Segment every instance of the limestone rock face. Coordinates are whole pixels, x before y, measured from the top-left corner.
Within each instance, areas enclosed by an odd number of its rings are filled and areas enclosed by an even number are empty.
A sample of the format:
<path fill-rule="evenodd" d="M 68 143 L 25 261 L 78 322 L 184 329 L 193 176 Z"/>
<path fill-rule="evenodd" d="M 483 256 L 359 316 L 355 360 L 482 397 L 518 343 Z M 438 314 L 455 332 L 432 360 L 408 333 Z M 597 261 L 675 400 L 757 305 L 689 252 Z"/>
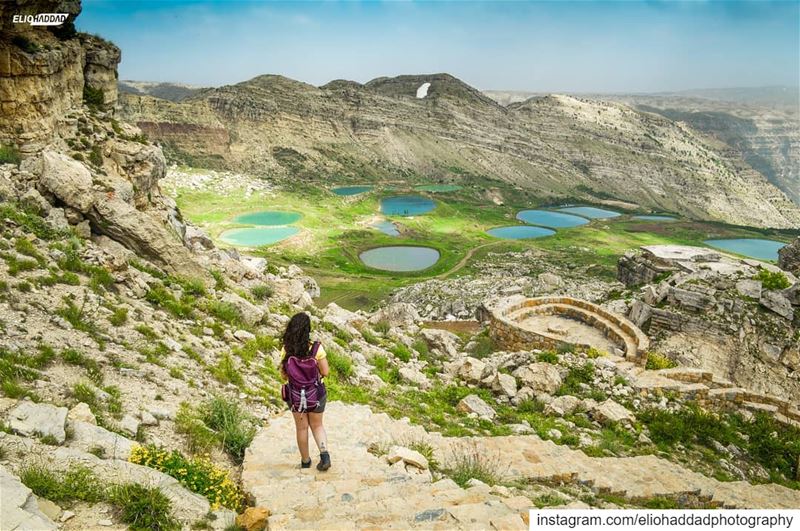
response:
<path fill-rule="evenodd" d="M 790 244 L 782 248 L 778 251 L 779 257 L 779 267 L 796 275 L 800 275 L 800 238 L 797 238 Z"/>
<path fill-rule="evenodd" d="M 107 41 L 92 35 L 81 35 L 81 40 L 84 51 L 84 78 L 86 85 L 101 92 L 103 96 L 103 107 L 112 108 L 117 104 L 117 67 L 121 58 L 121 52 L 118 47 Z"/>
<path fill-rule="evenodd" d="M 270 514 L 269 510 L 263 507 L 248 507 L 241 515 L 236 516 L 236 525 L 248 531 L 261 531 L 266 529 L 268 520 Z"/>

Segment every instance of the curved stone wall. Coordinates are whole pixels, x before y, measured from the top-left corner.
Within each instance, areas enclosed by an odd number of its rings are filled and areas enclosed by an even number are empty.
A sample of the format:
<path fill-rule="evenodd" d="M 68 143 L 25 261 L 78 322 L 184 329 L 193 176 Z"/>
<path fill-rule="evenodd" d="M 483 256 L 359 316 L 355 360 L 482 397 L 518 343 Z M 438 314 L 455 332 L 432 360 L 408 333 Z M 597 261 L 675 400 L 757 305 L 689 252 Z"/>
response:
<path fill-rule="evenodd" d="M 619 348 L 625 358 L 638 364 L 645 364 L 649 340 L 643 332 L 626 318 L 587 301 L 570 297 L 561 296 L 530 298 L 516 296 L 485 303 L 481 315 L 488 323 L 490 336 L 502 348 L 509 350 L 520 350 L 534 348 L 553 349 L 566 344 L 588 347 L 592 345 L 568 342 L 561 336 L 544 331 L 527 329 L 520 326 L 519 322 L 533 315 L 555 315 L 579 321 L 595 328 L 600 331 Z"/>

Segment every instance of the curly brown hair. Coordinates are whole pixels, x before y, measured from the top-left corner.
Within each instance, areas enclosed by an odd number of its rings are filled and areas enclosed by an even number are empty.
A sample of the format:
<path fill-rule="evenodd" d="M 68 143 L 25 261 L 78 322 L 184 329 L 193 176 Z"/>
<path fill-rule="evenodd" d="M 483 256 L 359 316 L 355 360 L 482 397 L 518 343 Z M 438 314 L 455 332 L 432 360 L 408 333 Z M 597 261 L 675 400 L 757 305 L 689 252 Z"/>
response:
<path fill-rule="evenodd" d="M 281 364 L 284 367 L 289 357 L 294 356 L 299 358 L 303 358 L 310 355 L 310 350 L 309 346 L 310 338 L 311 324 L 310 317 L 303 311 L 292 316 L 288 324 L 282 337 L 282 342 L 285 354 Z"/>

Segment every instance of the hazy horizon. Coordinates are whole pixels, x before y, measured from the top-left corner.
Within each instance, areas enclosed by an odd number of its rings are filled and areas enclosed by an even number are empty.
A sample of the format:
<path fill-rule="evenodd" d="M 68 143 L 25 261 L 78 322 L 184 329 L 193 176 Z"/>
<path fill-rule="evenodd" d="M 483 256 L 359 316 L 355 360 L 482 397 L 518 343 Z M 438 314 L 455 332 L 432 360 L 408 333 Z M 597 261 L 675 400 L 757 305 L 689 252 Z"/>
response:
<path fill-rule="evenodd" d="M 274 73 L 318 86 L 336 78 L 362 82 L 382 76 L 447 72 L 482 90 L 588 93 L 645 93 L 741 87 L 798 86 L 800 78 L 800 2 L 430 2 L 315 2 L 201 1 L 194 0 L 123 2 L 85 0 L 78 28 L 107 37 L 123 48 L 120 79 L 186 83 L 205 87 L 237 83 L 261 74 Z"/>

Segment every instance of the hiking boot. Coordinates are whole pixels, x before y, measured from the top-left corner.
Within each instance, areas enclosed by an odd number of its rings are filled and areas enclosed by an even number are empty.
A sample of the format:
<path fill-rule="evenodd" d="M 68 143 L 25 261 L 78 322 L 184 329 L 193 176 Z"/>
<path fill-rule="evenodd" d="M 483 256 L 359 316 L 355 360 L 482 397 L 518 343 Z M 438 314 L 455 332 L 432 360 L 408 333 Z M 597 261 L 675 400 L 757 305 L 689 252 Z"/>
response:
<path fill-rule="evenodd" d="M 310 457 L 307 462 L 301 460 L 301 469 L 307 469 L 311 467 L 312 461 Z"/>
<path fill-rule="evenodd" d="M 320 454 L 320 461 L 317 466 L 318 471 L 327 471 L 331 466 L 331 462 L 329 453 L 327 451 Z"/>

